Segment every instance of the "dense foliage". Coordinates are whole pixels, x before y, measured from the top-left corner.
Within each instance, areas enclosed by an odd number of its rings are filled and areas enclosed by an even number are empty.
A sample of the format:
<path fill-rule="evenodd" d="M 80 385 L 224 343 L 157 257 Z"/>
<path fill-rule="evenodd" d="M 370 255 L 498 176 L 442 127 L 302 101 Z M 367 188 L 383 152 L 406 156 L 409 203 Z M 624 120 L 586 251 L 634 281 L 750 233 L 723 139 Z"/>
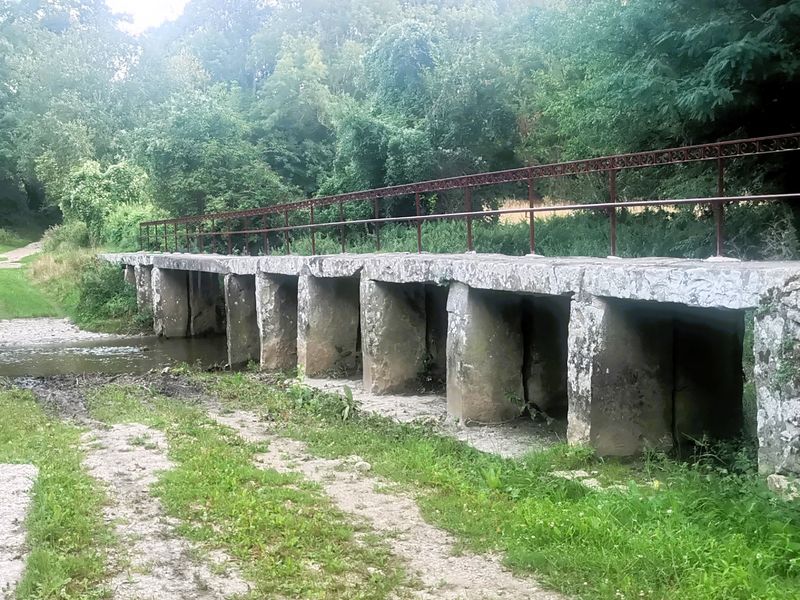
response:
<path fill-rule="evenodd" d="M 128 36 L 102 0 L 0 0 L 0 226 L 14 225 L 56 208 L 67 221 L 84 221 L 93 240 L 128 247 L 136 240 L 129 227 L 140 217 L 267 205 L 303 197 L 528 164 L 735 137 L 779 133 L 800 128 L 800 37 L 800 0 L 734 0 L 722 3 L 699 3 L 686 0 L 275 0 L 191 0 L 180 18 L 138 37 Z M 620 182 L 622 197 L 705 194 L 714 189 L 714 174 L 701 167 L 626 175 Z M 797 190 L 797 158 L 787 155 L 730 170 L 729 191 Z M 541 193 L 578 200 L 601 196 L 607 186 L 595 177 L 542 185 Z M 457 199 L 438 196 L 428 210 L 440 210 Z"/>

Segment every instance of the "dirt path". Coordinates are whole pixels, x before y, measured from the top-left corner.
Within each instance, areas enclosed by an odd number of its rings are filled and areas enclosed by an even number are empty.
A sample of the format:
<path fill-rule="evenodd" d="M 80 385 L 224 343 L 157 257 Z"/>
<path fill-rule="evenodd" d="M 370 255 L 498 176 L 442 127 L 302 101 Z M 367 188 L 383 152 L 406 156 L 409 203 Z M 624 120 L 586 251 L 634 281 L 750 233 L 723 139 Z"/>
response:
<path fill-rule="evenodd" d="M 21 578 L 25 568 L 26 550 L 26 532 L 24 524 L 32 498 L 32 489 L 39 471 L 34 465 L 0 465 L 0 600 L 11 600 L 14 596 L 16 586 Z"/>
<path fill-rule="evenodd" d="M 421 580 L 423 588 L 414 595 L 425 600 L 496 599 L 556 600 L 562 596 L 541 589 L 533 579 L 516 577 L 503 567 L 497 556 L 468 554 L 454 555 L 455 541 L 449 534 L 425 522 L 414 500 L 408 497 L 374 491 L 383 482 L 367 475 L 371 467 L 357 456 L 339 460 L 320 459 L 309 455 L 304 444 L 272 435 L 254 413 L 242 412 L 223 414 L 212 412 L 212 416 L 220 423 L 232 428 L 248 441 L 269 443 L 269 452 L 259 457 L 259 465 L 282 472 L 299 472 L 322 487 L 341 510 L 366 520 L 373 529 L 386 537 L 394 553 L 406 561 L 411 569 Z"/>
<path fill-rule="evenodd" d="M 21 260 L 40 252 L 42 248 L 42 242 L 34 242 L 26 246 L 9 251 L 5 253 L 0 253 L 0 269 L 18 269 L 22 268 Z"/>
<path fill-rule="evenodd" d="M 163 433 L 140 424 L 126 424 L 92 431 L 83 436 L 87 457 L 85 462 L 88 472 L 106 485 L 111 501 L 104 514 L 106 521 L 113 524 L 120 541 L 120 554 L 112 557 L 112 567 L 117 574 L 111 583 L 114 600 L 216 600 L 248 593 L 249 586 L 230 564 L 230 558 L 216 551 L 208 557 L 209 563 L 198 562 L 198 547 L 174 533 L 179 521 L 165 517 L 160 501 L 152 496 L 150 488 L 156 482 L 158 473 L 174 466 L 167 457 L 167 442 Z"/>

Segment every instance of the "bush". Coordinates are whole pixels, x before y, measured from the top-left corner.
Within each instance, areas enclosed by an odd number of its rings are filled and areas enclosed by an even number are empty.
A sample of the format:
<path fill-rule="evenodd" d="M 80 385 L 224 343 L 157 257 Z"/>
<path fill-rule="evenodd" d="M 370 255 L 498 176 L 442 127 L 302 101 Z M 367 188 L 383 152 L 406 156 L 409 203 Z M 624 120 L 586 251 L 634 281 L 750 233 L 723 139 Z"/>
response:
<path fill-rule="evenodd" d="M 50 227 L 45 233 L 42 240 L 43 244 L 43 249 L 47 252 L 61 252 L 90 247 L 90 237 L 89 230 L 85 223 L 76 220 Z"/>
<path fill-rule="evenodd" d="M 139 249 L 139 222 L 162 219 L 168 216 L 166 212 L 150 203 L 142 203 L 140 204 L 122 204 L 113 208 L 106 217 L 102 225 L 100 237 L 103 244 L 116 251 L 135 251 Z"/>
<path fill-rule="evenodd" d="M 79 324 L 96 325 L 119 320 L 130 322 L 134 321 L 138 312 L 137 307 L 135 289 L 124 281 L 119 268 L 96 259 L 86 264 L 80 275 L 78 286 L 77 305 L 74 312 L 76 320 Z"/>
<path fill-rule="evenodd" d="M 75 323 L 84 329 L 126 333 L 140 332 L 146 330 L 148 314 L 138 314 L 135 288 L 125 283 L 120 268 L 98 260 L 92 250 L 76 250 L 57 254 L 45 253 L 32 263 L 30 273 L 34 281 L 65 310 Z"/>

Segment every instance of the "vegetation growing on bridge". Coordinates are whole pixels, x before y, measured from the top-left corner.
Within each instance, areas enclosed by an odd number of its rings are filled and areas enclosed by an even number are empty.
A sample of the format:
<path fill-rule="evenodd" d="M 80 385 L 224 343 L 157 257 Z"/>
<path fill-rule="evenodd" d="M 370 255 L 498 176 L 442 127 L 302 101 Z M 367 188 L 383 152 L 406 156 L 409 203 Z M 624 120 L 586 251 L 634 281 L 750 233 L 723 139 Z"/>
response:
<path fill-rule="evenodd" d="M 85 223 L 91 241 L 129 249 L 135 244 L 135 224 L 145 218 L 267 205 L 303 197 L 523 165 L 798 129 L 798 63 L 799 0 L 751 0 L 706 4 L 680 0 L 665 2 L 602 0 L 542 3 L 531 0 L 326 1 L 192 0 L 182 17 L 136 39 L 125 34 L 102 0 L 5 2 L 0 7 L 0 226 L 28 224 L 33 214 Z M 621 177 L 621 198 L 704 195 L 715 189 L 714 173 L 694 165 Z M 797 190 L 796 157 L 778 157 L 729 169 L 728 193 Z M 597 176 L 541 186 L 543 195 L 576 200 L 604 200 L 607 183 Z M 792 221 L 780 220 L 792 253 L 798 252 Z M 442 194 L 427 209 L 441 210 L 462 199 Z M 501 230 L 489 249 L 500 250 L 515 233 Z M 582 251 L 581 241 L 575 247 L 560 241 L 552 246 L 559 254 Z M 699 253 L 705 241 L 693 239 L 687 254 Z M 582 227 L 581 220 L 566 216 L 564 228 Z"/>

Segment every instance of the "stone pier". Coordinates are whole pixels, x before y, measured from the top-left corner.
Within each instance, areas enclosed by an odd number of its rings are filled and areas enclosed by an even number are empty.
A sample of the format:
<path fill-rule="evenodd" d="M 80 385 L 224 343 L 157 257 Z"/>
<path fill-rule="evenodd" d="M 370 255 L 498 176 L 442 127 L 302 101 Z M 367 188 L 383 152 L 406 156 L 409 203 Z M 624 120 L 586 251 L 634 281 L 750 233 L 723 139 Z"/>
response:
<path fill-rule="evenodd" d="M 447 347 L 447 395 L 448 413 L 463 422 L 496 423 L 508 421 L 520 416 L 524 407 L 524 393 L 522 376 L 523 356 L 520 299 L 509 295 L 473 289 L 459 283 L 452 283 L 447 308 L 449 317 Z"/>
<path fill-rule="evenodd" d="M 800 275 L 789 280 L 784 287 L 771 290 L 762 300 L 762 304 L 756 312 L 754 327 L 755 379 L 758 407 L 759 469 L 766 474 L 775 472 L 800 475 Z"/>
<path fill-rule="evenodd" d="M 415 392 L 424 370 L 426 357 L 426 300 L 425 287 L 420 284 L 405 285 L 379 282 L 362 277 L 360 290 L 361 308 L 361 320 L 363 332 L 363 379 L 365 389 L 377 394 Z"/>
<path fill-rule="evenodd" d="M 184 270 L 165 269 L 154 267 L 152 271 L 152 292 L 154 323 L 155 334 L 167 338 L 183 338 L 189 336 L 190 318 L 188 278 L 189 272 Z"/>
<path fill-rule="evenodd" d="M 260 363 L 262 369 L 270 371 L 289 371 L 295 369 L 298 363 L 297 350 L 298 288 L 298 277 L 259 273 L 256 276 L 256 287 L 255 291 L 258 325 L 260 336 Z"/>
<path fill-rule="evenodd" d="M 148 311 L 152 312 L 153 308 L 153 299 L 152 276 L 153 267 L 148 265 L 133 265 L 135 282 L 137 293 L 137 304 L 140 312 Z"/>
<path fill-rule="evenodd" d="M 734 437 L 742 427 L 744 326 L 747 310 L 755 313 L 755 374 L 760 468 L 766 473 L 800 474 L 800 263 L 708 261 L 668 259 L 520 258 L 488 255 L 373 254 L 369 255 L 237 257 L 233 256 L 137 253 L 105 256 L 107 260 L 134 268 L 140 307 L 153 306 L 156 332 L 169 338 L 202 334 L 220 323 L 219 277 L 223 277 L 230 362 L 235 365 L 258 359 L 265 370 L 290 370 L 297 365 L 306 375 L 342 377 L 362 370 L 366 388 L 376 394 L 418 392 L 418 385 L 445 376 L 449 415 L 467 423 L 499 423 L 517 418 L 527 407 L 567 421 L 568 442 L 591 445 L 602 455 L 632 456 L 646 448 L 687 451 L 702 437 Z"/>
<path fill-rule="evenodd" d="M 648 306 L 633 306 L 616 301 L 589 296 L 573 299 L 568 340 L 569 415 L 568 438 L 571 443 L 591 444 L 601 455 L 628 456 L 636 454 L 646 447 L 668 451 L 672 446 L 672 390 L 671 386 L 673 346 L 671 317 Z"/>
<path fill-rule="evenodd" d="M 237 366 L 253 361 L 259 361 L 261 356 L 259 331 L 256 306 L 256 284 L 254 275 L 243 275 L 227 274 L 224 279 L 224 287 L 226 314 L 228 361 L 231 366 Z"/>
<path fill-rule="evenodd" d="M 299 277 L 298 292 L 298 327 L 297 350 L 299 367 L 308 376 L 328 375 L 341 376 L 354 373 L 360 368 L 360 333 L 359 280 L 354 277 L 320 277 L 304 274 Z"/>

